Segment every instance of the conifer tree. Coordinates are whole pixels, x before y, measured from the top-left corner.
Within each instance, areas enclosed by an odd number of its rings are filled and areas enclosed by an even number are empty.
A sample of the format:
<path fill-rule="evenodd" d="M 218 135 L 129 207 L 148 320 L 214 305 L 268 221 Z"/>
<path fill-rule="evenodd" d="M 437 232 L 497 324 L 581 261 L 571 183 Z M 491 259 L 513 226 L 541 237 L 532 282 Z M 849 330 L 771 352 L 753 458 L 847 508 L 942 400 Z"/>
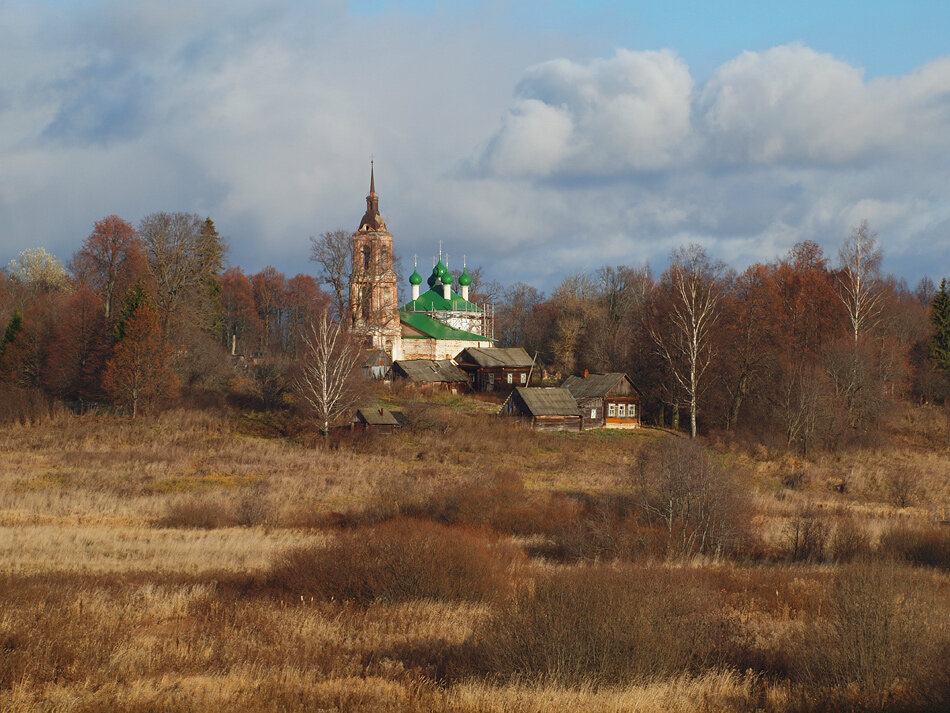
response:
<path fill-rule="evenodd" d="M 947 280 L 943 278 L 939 290 L 932 301 L 930 320 L 934 331 L 930 343 L 930 356 L 937 367 L 943 371 L 950 373 L 950 295 L 947 288 Z"/>

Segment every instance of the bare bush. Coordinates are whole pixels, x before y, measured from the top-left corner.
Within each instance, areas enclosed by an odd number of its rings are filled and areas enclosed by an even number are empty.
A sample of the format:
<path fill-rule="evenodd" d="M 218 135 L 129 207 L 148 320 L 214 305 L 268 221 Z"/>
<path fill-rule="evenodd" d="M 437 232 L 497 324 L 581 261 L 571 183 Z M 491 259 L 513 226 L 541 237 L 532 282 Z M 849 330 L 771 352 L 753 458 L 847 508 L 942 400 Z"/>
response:
<path fill-rule="evenodd" d="M 398 519 L 369 528 L 359 529 L 344 533 L 328 546 L 311 546 L 294 549 L 282 555 L 272 568 L 267 582 L 271 588 L 297 595 L 344 600 L 367 604 L 377 601 L 400 601 L 425 598 L 455 601 L 480 601 L 490 599 L 510 591 L 513 585 L 511 570 L 523 557 L 515 546 L 474 530 L 449 527 L 417 520 Z"/>
<path fill-rule="evenodd" d="M 787 560 L 795 562 L 820 562 L 824 560 L 826 552 L 826 545 L 830 529 L 826 518 L 815 508 L 811 506 L 802 506 L 786 524 L 784 532 L 784 541 Z"/>
<path fill-rule="evenodd" d="M 171 501 L 167 504 L 165 514 L 157 520 L 156 524 L 160 527 L 173 528 L 183 528 L 214 529 L 234 524 L 234 517 L 220 500 L 208 495 L 197 495 Z"/>
<path fill-rule="evenodd" d="M 833 528 L 828 546 L 828 557 L 835 562 L 850 562 L 856 559 L 866 557 L 871 553 L 870 538 L 866 529 L 862 529 L 851 516 L 842 516 L 837 519 Z"/>
<path fill-rule="evenodd" d="M 741 529 L 748 520 L 747 506 L 739 492 L 735 489 L 723 469 L 713 461 L 699 443 L 680 439 L 666 439 L 652 448 L 639 463 L 639 480 L 641 503 L 649 518 L 664 525 L 667 533 L 667 556 L 671 558 L 689 557 L 698 554 L 717 556 L 724 554 L 734 548 L 741 536 Z"/>
<path fill-rule="evenodd" d="M 697 671 L 712 661 L 719 631 L 709 592 L 664 569 L 620 569 L 599 565 L 555 570 L 539 577 L 531 594 L 499 614 L 475 642 L 482 666 L 489 672 L 505 678 L 538 679 L 564 686 L 628 683 Z"/>
<path fill-rule="evenodd" d="M 940 651 L 946 644 L 946 636 L 932 630 L 928 610 L 934 605 L 913 577 L 908 577 L 905 570 L 893 564 L 867 561 L 844 567 L 836 577 L 828 593 L 826 620 L 815 621 L 806 637 L 798 664 L 800 679 L 814 690 L 830 687 L 840 692 L 849 692 L 852 699 L 863 700 L 868 708 L 884 710 L 892 700 L 906 700 L 925 690 L 936 678 Z"/>
<path fill-rule="evenodd" d="M 917 499 L 919 474 L 910 465 L 901 465 L 894 467 L 887 472 L 884 479 L 884 487 L 887 497 L 894 506 L 902 509 L 914 503 Z"/>
<path fill-rule="evenodd" d="M 926 566 L 950 571 L 950 528 L 939 525 L 921 524 L 917 525 L 899 524 L 885 531 L 880 538 L 879 552 L 885 556 L 919 566 Z"/>

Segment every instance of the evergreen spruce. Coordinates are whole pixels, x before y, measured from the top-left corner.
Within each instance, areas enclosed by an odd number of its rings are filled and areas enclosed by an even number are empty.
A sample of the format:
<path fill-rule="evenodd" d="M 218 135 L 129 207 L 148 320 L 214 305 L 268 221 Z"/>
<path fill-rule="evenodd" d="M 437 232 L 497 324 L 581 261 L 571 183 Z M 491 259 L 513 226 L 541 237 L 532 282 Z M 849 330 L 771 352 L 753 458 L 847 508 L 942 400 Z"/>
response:
<path fill-rule="evenodd" d="M 7 345 L 14 341 L 18 333 L 22 330 L 23 324 L 23 318 L 22 314 L 19 310 L 15 310 L 6 328 L 0 343 L 0 356 L 2 356 Z"/>
<path fill-rule="evenodd" d="M 930 320 L 934 331 L 930 343 L 930 356 L 938 368 L 946 372 L 950 372 L 950 296 L 947 289 L 947 279 L 941 281 L 940 289 L 933 299 Z"/>

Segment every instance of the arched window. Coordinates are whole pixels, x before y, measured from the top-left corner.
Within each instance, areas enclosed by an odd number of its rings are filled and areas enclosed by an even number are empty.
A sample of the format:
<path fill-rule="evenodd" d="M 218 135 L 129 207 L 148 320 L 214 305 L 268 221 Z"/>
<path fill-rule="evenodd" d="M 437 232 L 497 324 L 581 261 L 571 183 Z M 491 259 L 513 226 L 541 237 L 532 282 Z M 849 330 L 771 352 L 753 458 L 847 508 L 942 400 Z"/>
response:
<path fill-rule="evenodd" d="M 370 266 L 371 256 L 371 249 L 369 245 L 364 245 L 362 249 L 362 262 L 364 270 L 369 270 Z"/>

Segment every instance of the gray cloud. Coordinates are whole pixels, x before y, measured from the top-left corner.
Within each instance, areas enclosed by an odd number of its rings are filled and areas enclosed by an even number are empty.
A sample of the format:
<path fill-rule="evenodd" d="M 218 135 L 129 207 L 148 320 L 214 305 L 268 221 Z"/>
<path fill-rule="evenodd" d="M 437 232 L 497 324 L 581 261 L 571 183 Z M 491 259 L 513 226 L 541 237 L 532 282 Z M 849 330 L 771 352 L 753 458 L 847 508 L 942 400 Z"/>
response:
<path fill-rule="evenodd" d="M 611 57 L 586 61 L 550 58 L 588 56 L 583 40 L 550 34 L 532 36 L 506 29 L 489 7 L 467 16 L 437 14 L 424 20 L 395 12 L 362 19 L 348 14 L 344 4 L 275 2 L 112 2 L 53 8 L 27 3 L 0 6 L 0 265 L 24 248 L 41 244 L 67 260 L 98 218 L 114 212 L 134 221 L 155 210 L 185 210 L 210 215 L 231 242 L 231 261 L 255 272 L 269 262 L 288 272 L 309 271 L 307 236 L 339 227 L 354 228 L 362 213 L 370 153 L 376 152 L 381 206 L 403 256 L 419 255 L 423 266 L 441 239 L 454 264 L 464 255 L 502 281 L 526 280 L 548 288 L 566 273 L 614 263 L 662 265 L 671 248 L 695 239 L 734 264 L 775 257 L 801 238 L 819 239 L 832 255 L 851 224 L 866 217 L 882 236 L 888 265 L 906 272 L 950 273 L 950 186 L 942 163 L 950 136 L 950 59 L 938 59 L 905 76 L 865 81 L 860 70 L 832 57 L 796 45 L 737 56 L 697 87 L 685 62 L 673 52 L 616 51 Z"/>

